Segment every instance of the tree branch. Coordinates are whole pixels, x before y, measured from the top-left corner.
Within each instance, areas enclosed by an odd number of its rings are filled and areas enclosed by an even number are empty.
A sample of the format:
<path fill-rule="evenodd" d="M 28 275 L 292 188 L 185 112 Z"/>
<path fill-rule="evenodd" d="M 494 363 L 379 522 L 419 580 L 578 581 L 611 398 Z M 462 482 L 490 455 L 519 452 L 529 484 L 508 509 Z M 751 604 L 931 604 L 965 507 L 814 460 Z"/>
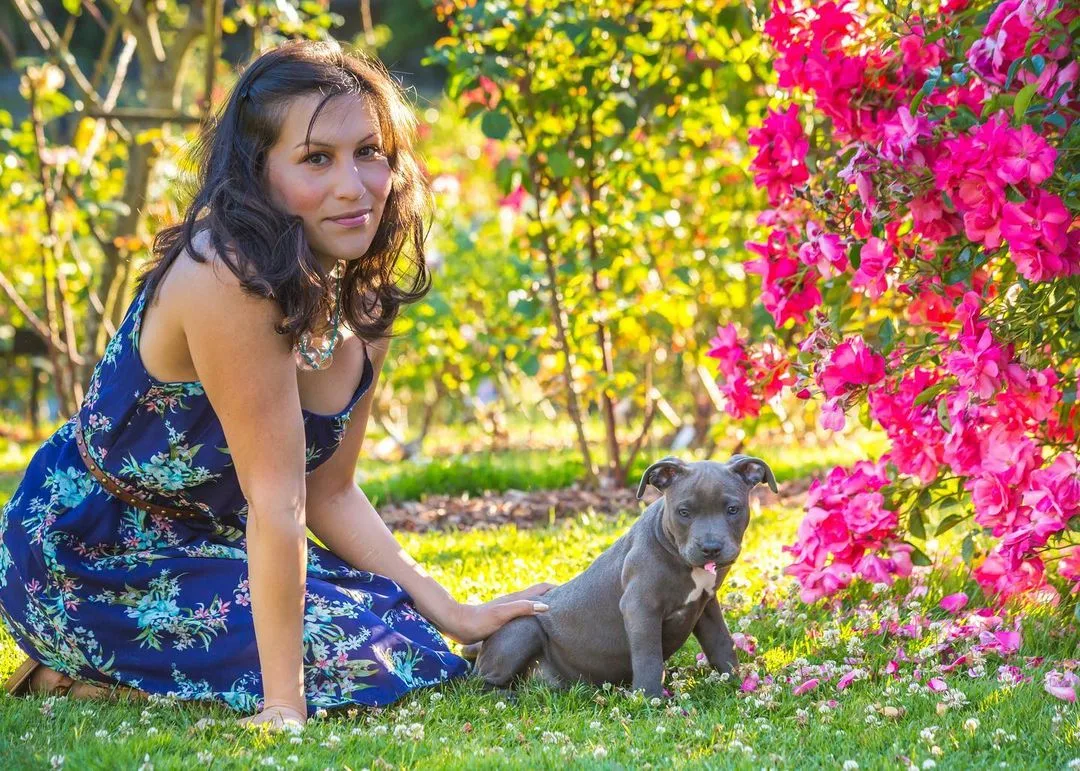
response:
<path fill-rule="evenodd" d="M 81 69 L 78 63 L 47 18 L 44 9 L 39 0 L 12 0 L 16 9 L 44 50 L 56 56 L 62 67 L 72 80 L 87 103 L 97 108 L 101 108 L 101 101 L 93 86 Z"/>

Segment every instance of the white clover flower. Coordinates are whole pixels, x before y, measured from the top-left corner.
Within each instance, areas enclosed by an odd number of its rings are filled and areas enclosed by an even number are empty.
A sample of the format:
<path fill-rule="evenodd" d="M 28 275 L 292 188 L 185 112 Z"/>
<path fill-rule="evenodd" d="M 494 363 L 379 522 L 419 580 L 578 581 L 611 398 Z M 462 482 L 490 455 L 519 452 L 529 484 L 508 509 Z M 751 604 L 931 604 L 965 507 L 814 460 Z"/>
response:
<path fill-rule="evenodd" d="M 931 769 L 936 767 L 936 763 L 932 758 L 928 758 L 923 761 L 922 765 L 922 769 Z"/>
<path fill-rule="evenodd" d="M 976 718 L 972 717 L 964 721 L 963 727 L 968 731 L 973 733 L 978 730 L 980 725 L 980 721 Z"/>
<path fill-rule="evenodd" d="M 507 705 L 503 701 L 499 701 L 494 705 L 496 710 L 501 711 L 506 709 Z"/>
<path fill-rule="evenodd" d="M 65 755 L 52 755 L 50 758 L 50 764 L 53 769 L 57 769 L 62 767 L 64 763 L 65 759 Z"/>
<path fill-rule="evenodd" d="M 842 767 L 843 771 L 856 771 L 859 769 L 859 765 L 856 761 L 852 760 L 845 760 Z"/>
<path fill-rule="evenodd" d="M 606 749 L 602 746 L 597 746 L 593 751 L 593 758 L 599 760 L 605 758 L 608 754 Z"/>
<path fill-rule="evenodd" d="M 601 722 L 594 720 L 589 723 L 589 728 L 592 730 L 599 730 L 602 726 Z"/>

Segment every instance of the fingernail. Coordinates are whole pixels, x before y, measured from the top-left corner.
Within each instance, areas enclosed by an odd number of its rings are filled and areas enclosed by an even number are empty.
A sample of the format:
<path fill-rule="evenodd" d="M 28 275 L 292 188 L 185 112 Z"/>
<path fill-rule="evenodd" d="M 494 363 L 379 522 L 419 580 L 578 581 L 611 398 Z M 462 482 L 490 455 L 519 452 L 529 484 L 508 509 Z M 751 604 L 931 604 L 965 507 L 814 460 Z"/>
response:
<path fill-rule="evenodd" d="M 534 602 L 533 607 L 534 611 L 539 612 L 547 611 L 550 608 L 547 604 L 539 602 Z"/>

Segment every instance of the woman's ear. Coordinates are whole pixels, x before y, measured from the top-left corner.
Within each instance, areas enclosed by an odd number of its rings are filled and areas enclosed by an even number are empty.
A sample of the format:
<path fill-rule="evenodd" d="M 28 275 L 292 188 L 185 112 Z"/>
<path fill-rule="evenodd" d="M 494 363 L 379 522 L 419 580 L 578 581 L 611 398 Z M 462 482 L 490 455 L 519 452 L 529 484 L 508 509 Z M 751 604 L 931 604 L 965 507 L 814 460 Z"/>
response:
<path fill-rule="evenodd" d="M 763 482 L 767 482 L 770 488 L 774 493 L 778 493 L 778 487 L 772 470 L 764 461 L 758 458 L 744 455 L 734 455 L 726 464 L 729 468 L 745 480 L 751 488 Z"/>
<path fill-rule="evenodd" d="M 674 456 L 668 456 L 648 466 L 641 479 L 637 493 L 637 499 L 641 499 L 647 486 L 651 484 L 659 490 L 664 491 L 678 475 L 689 469 L 687 464 L 682 460 Z"/>

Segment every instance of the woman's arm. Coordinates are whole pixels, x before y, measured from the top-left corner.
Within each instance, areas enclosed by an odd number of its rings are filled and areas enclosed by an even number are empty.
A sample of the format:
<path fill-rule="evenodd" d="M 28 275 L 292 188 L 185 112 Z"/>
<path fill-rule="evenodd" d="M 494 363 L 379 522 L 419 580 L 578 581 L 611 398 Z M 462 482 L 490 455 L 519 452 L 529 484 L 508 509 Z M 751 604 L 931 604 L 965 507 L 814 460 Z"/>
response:
<path fill-rule="evenodd" d="M 418 611 L 452 639 L 466 643 L 482 640 L 512 618 L 544 611 L 546 607 L 518 597 L 540 596 L 553 585 L 544 583 L 481 605 L 460 604 L 403 550 L 354 480 L 354 476 L 377 385 L 388 350 L 388 340 L 369 344 L 368 352 L 376 373 L 371 386 L 356 406 L 345 435 L 332 456 L 307 477 L 306 521 L 313 534 L 338 556 L 354 567 L 391 578 L 413 598 Z"/>
<path fill-rule="evenodd" d="M 302 631 L 305 596 L 307 544 L 305 521 L 305 437 L 294 360 L 286 339 L 274 332 L 274 325 L 281 320 L 281 312 L 275 301 L 246 295 L 233 273 L 223 266 L 178 260 L 172 269 L 181 271 L 176 285 L 185 302 L 182 326 L 194 367 L 223 430 L 241 489 L 249 505 L 247 524 L 248 573 L 253 620 L 266 708 L 276 703 L 306 717 L 306 697 L 304 692 Z"/>

